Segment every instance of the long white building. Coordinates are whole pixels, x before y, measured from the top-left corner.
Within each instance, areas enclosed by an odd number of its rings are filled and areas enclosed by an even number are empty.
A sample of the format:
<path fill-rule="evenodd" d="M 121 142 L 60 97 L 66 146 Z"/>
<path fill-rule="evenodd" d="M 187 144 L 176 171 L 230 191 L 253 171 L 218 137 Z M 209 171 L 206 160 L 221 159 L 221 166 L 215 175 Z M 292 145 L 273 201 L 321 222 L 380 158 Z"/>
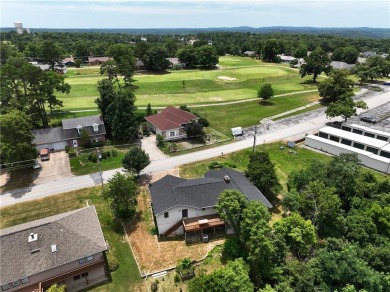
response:
<path fill-rule="evenodd" d="M 356 153 L 360 161 L 360 163 L 370 168 L 386 173 L 390 174 L 390 137 L 389 133 L 375 130 L 363 126 L 355 125 L 345 125 L 343 130 L 331 127 L 325 127 L 321 129 L 317 135 L 308 135 L 305 139 L 305 145 L 334 155 L 338 155 L 342 153 Z"/>

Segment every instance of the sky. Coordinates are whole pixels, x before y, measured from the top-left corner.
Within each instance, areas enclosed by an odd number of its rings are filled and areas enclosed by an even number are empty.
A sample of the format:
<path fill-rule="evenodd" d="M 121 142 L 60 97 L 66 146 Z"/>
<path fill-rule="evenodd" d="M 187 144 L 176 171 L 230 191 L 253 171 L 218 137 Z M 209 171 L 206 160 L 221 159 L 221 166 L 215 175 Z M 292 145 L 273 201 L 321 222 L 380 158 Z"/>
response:
<path fill-rule="evenodd" d="M 172 28 L 192 28 L 248 26 L 255 27 L 282 26 L 343 27 L 371 27 L 390 28 L 390 0 L 237 0 L 144 0 L 140 1 L 110 0 L 77 0 L 73 1 L 55 0 L 28 1 L 8 0 L 0 0 L 0 27 L 13 27 L 15 21 L 21 21 L 24 27 L 33 28 Z"/>

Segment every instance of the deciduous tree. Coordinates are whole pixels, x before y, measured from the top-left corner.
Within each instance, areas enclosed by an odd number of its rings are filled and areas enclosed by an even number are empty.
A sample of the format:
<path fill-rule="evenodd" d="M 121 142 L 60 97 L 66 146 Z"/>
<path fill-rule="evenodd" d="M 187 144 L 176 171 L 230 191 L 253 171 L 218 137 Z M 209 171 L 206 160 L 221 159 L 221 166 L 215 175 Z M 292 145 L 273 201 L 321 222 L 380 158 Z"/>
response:
<path fill-rule="evenodd" d="M 325 51 L 324 51 L 320 48 L 316 48 L 315 50 L 311 52 L 310 56 L 305 57 L 305 63 L 301 65 L 300 69 L 300 73 L 302 78 L 307 75 L 313 75 L 313 81 L 315 82 L 318 76 L 323 72 L 328 73 L 330 69 L 330 61 Z"/>
<path fill-rule="evenodd" d="M 126 154 L 122 161 L 123 168 L 127 170 L 128 171 L 135 173 L 137 177 L 139 176 L 140 172 L 150 164 L 150 158 L 148 154 L 143 150 L 139 147 L 131 147 Z"/>
<path fill-rule="evenodd" d="M 266 100 L 272 98 L 274 94 L 274 92 L 271 84 L 267 83 L 264 83 L 260 88 L 258 92 L 258 97 L 264 99 L 262 100 Z"/>
<path fill-rule="evenodd" d="M 333 69 L 330 73 L 328 78 L 320 83 L 318 87 L 319 94 L 322 98 L 323 102 L 327 103 L 334 102 L 338 101 L 341 97 L 350 97 L 354 96 L 353 90 L 354 82 L 348 78 L 348 73 L 344 70 L 337 69 Z"/>

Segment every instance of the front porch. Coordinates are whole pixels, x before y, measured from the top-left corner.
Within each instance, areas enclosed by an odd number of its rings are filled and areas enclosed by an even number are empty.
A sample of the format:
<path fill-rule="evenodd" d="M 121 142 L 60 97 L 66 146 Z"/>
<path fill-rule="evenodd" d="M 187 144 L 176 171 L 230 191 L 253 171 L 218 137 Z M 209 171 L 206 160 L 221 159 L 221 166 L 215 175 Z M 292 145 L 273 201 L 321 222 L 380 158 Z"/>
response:
<path fill-rule="evenodd" d="M 200 232 L 199 242 L 202 237 L 205 231 L 210 232 L 215 236 L 217 232 L 221 233 L 222 230 L 222 235 L 225 235 L 225 221 L 218 216 L 218 214 L 214 214 L 210 215 L 202 216 L 185 219 L 182 220 L 185 238 L 185 242 L 191 241 L 192 242 L 196 241 L 196 236 L 194 237 L 194 233 Z"/>

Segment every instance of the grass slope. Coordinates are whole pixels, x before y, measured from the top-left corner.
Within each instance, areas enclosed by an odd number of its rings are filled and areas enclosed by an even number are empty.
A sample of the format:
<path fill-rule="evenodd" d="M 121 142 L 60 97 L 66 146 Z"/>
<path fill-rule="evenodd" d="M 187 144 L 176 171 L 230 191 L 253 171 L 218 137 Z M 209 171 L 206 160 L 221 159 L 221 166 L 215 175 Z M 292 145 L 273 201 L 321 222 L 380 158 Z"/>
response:
<path fill-rule="evenodd" d="M 1 208 L 0 228 L 4 228 L 42 218 L 84 207 L 86 206 L 86 202 L 95 205 L 105 238 L 109 242 L 110 250 L 118 260 L 119 264 L 118 270 L 112 273 L 112 282 L 100 286 L 94 289 L 96 291 L 132 291 L 134 286 L 138 284 L 141 280 L 132 252 L 125 238 L 122 226 L 118 226 L 114 221 L 107 203 L 102 197 L 101 192 L 99 187 L 95 187 L 62 194 L 42 199 L 24 203 L 20 203 L 12 206 Z"/>

